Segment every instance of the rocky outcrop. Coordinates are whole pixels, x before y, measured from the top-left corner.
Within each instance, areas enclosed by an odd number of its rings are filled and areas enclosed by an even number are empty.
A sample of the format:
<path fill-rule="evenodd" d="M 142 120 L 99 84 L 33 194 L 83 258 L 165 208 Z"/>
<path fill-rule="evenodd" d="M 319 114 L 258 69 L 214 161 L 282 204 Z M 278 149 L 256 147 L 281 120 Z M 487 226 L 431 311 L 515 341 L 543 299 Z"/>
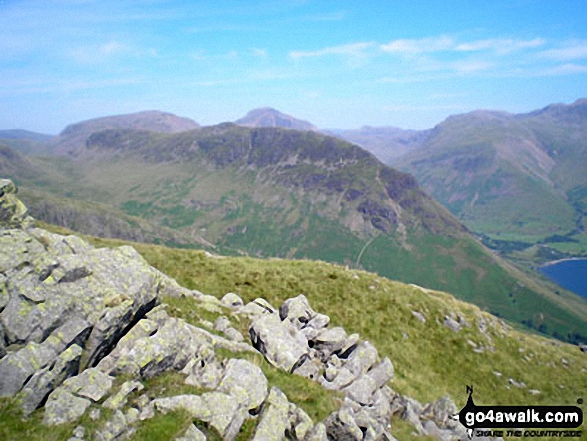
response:
<path fill-rule="evenodd" d="M 147 264 L 133 248 L 97 249 L 76 236 L 60 236 L 35 227 L 21 203 L 14 196 L 16 189 L 10 181 L 1 180 L 0 190 L 0 397 L 11 397 L 27 416 L 42 407 L 43 423 L 49 426 L 77 421 L 85 414 L 101 423 L 89 436 L 97 440 L 125 439 L 132 435 L 141 422 L 157 415 L 181 410 L 230 441 L 236 438 L 246 420 L 257 419 L 254 440 L 393 440 L 389 424 L 394 413 L 410 422 L 418 433 L 448 441 L 465 433 L 450 417 L 457 409 L 447 397 L 426 406 L 396 393 L 388 386 L 395 372 L 389 358 L 380 358 L 374 346 L 340 327 L 330 326 L 330 318 L 313 310 L 304 294 L 287 300 L 277 309 L 261 298 L 245 304 L 237 294 L 229 293 L 220 300 L 185 288 Z M 314 421 L 276 386 L 270 383 L 259 365 L 246 356 L 260 352 L 273 367 L 313 380 L 341 395 L 341 407 L 323 421 Z M 202 310 L 219 315 L 214 323 L 207 322 L 207 330 L 170 315 L 161 301 L 167 296 L 191 298 Z M 199 392 L 150 397 L 149 379 L 171 373 L 183 376 L 183 382 Z M 178 439 L 206 440 L 206 435 L 193 424 Z M 73 440 L 87 437 L 88 428 L 75 427 Z M 249 323 L 249 341 L 239 332 L 237 324 Z"/>

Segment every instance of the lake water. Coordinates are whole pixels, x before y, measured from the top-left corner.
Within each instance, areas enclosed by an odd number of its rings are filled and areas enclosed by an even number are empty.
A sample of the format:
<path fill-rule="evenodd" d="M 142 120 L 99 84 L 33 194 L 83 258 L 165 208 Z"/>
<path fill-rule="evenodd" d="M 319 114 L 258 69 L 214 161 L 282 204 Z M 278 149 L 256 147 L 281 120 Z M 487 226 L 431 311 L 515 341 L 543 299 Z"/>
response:
<path fill-rule="evenodd" d="M 587 259 L 579 259 L 575 260 L 566 260 L 550 265 L 540 267 L 537 269 L 554 282 L 567 289 L 574 292 L 582 297 L 587 298 Z"/>

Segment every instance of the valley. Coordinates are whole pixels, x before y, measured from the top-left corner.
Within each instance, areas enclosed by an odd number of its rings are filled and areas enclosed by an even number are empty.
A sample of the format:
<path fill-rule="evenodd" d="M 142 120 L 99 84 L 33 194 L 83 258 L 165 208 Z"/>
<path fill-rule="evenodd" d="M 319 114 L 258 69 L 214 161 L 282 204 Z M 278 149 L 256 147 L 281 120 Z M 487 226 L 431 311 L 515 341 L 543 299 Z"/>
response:
<path fill-rule="evenodd" d="M 0 171 L 20 185 L 22 198 L 35 217 L 89 234 L 185 248 L 198 248 L 226 255 L 320 260 L 371 271 L 388 278 L 448 292 L 499 316 L 568 341 L 579 341 L 586 333 L 587 312 L 582 299 L 502 259 L 482 245 L 461 221 L 423 192 L 414 178 L 379 162 L 373 155 L 350 143 L 316 132 L 275 127 L 287 117 L 256 115 L 258 127 L 245 127 L 230 123 L 204 127 L 163 112 L 144 112 L 137 114 L 93 120 L 72 125 L 46 144 L 45 155 L 24 155 L 4 146 Z M 287 125 L 298 124 L 289 118 Z"/>

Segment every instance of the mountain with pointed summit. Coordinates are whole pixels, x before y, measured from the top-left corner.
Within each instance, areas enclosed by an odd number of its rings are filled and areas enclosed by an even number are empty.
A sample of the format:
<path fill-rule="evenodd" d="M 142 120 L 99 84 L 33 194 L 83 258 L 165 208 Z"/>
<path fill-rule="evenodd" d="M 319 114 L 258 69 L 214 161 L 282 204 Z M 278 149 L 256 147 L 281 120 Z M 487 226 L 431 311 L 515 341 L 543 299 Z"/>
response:
<path fill-rule="evenodd" d="M 318 131 L 317 127 L 310 123 L 310 122 L 298 119 L 290 115 L 285 114 L 271 107 L 265 107 L 249 111 L 244 117 L 235 121 L 236 124 L 249 127 L 275 127 L 299 130 L 305 130 Z"/>

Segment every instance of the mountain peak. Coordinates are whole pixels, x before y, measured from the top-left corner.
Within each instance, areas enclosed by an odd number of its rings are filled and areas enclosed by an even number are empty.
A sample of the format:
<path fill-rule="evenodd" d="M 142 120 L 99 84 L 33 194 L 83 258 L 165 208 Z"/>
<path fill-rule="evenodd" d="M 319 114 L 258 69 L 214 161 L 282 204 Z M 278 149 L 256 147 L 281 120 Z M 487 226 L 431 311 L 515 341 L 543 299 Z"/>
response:
<path fill-rule="evenodd" d="M 298 119 L 290 115 L 281 112 L 271 107 L 264 107 L 250 110 L 244 117 L 237 120 L 235 124 L 252 127 L 278 127 L 299 130 L 310 130 L 315 131 L 318 129 L 314 125 L 307 121 Z"/>

